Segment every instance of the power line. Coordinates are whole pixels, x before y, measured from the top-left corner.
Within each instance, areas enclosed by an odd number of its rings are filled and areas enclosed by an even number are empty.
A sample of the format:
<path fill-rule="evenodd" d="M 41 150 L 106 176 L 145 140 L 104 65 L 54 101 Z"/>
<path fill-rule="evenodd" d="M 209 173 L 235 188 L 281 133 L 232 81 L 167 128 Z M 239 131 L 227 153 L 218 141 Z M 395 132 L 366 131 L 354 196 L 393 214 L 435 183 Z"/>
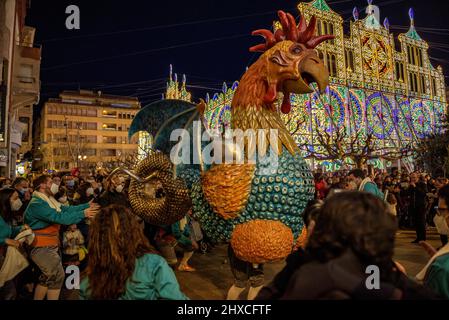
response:
<path fill-rule="evenodd" d="M 237 16 L 225 17 L 221 18 L 201 20 L 179 23 L 164 25 L 142 28 L 130 29 L 112 32 L 99 33 L 93 34 L 68 37 L 50 39 L 41 41 L 42 43 L 46 43 L 66 40 L 70 40 L 87 38 L 112 35 L 129 33 L 147 31 L 157 30 L 177 27 L 182 26 L 202 24 L 206 23 L 224 21 L 235 20 L 252 17 L 270 15 L 278 11 L 269 11 L 267 12 L 259 13 Z"/>
<path fill-rule="evenodd" d="M 49 67 L 40 69 L 45 71 L 59 69 L 79 65 L 92 63 L 105 61 L 109 60 L 113 60 L 118 58 L 127 57 L 156 52 L 167 50 L 192 46 L 209 43 L 226 40 L 236 39 L 239 38 L 250 37 L 250 34 L 238 35 L 212 39 L 194 42 L 158 48 L 141 51 L 137 51 L 132 53 L 118 55 L 101 58 L 87 60 L 65 64 Z"/>
<path fill-rule="evenodd" d="M 41 43 L 46 43 L 62 41 L 67 40 L 71 40 L 88 38 L 101 36 L 105 36 L 137 32 L 158 30 L 163 29 L 172 28 L 182 26 L 193 25 L 224 21 L 229 21 L 260 16 L 272 15 L 273 13 L 277 13 L 278 9 L 274 11 L 270 11 L 237 16 L 233 16 L 211 19 L 193 21 L 163 25 L 142 28 L 138 28 L 123 30 L 85 35 L 74 36 L 68 37 L 64 37 L 42 40 Z M 336 1 L 328 1 L 329 4 L 337 4 L 351 2 L 354 0 L 338 0 Z"/>

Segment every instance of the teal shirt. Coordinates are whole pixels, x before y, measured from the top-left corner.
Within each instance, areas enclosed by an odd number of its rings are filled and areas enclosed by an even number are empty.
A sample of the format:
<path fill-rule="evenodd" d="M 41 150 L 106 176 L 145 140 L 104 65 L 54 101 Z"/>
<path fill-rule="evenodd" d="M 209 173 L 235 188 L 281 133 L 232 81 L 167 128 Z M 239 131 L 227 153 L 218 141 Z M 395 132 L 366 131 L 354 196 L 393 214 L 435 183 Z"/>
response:
<path fill-rule="evenodd" d="M 153 254 L 147 254 L 136 260 L 135 269 L 131 279 L 128 280 L 126 284 L 126 292 L 118 300 L 189 300 L 180 290 L 177 280 L 173 271 L 161 256 Z M 80 300 L 89 300 L 89 282 L 87 277 L 81 281 L 80 288 Z"/>
<path fill-rule="evenodd" d="M 8 239 L 14 239 L 20 232 L 22 227 L 21 226 L 13 227 L 6 223 L 4 219 L 0 216 L 0 245 L 5 245 L 5 240 Z"/>
<path fill-rule="evenodd" d="M 372 182 L 365 183 L 364 190 L 362 191 L 370 193 L 374 195 L 382 200 L 384 200 L 384 195 L 378 188 L 376 184 Z"/>
<path fill-rule="evenodd" d="M 449 254 L 447 254 L 437 258 L 431 266 L 426 276 L 425 285 L 443 297 L 449 300 Z"/>
<path fill-rule="evenodd" d="M 30 226 L 32 230 L 38 230 L 43 229 L 53 224 L 66 225 L 76 224 L 80 222 L 85 218 L 84 211 L 85 209 L 89 208 L 89 204 L 85 204 L 77 206 L 61 206 L 61 212 L 58 213 L 55 209 L 51 208 L 48 203 L 38 197 L 33 195 L 33 196 L 24 214 L 24 223 Z"/>

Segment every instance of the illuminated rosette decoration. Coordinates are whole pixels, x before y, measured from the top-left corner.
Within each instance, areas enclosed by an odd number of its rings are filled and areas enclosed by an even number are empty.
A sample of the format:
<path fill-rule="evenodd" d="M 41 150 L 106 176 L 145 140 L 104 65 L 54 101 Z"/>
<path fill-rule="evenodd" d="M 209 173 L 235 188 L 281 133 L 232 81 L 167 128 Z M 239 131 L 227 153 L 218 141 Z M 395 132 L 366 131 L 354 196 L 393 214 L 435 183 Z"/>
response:
<path fill-rule="evenodd" d="M 373 133 L 376 138 L 383 140 L 389 138 L 392 133 L 394 129 L 391 117 L 391 110 L 392 108 L 391 103 L 388 97 L 378 92 L 376 92 L 367 97 L 366 102 L 366 108 L 368 127 L 368 131 Z"/>

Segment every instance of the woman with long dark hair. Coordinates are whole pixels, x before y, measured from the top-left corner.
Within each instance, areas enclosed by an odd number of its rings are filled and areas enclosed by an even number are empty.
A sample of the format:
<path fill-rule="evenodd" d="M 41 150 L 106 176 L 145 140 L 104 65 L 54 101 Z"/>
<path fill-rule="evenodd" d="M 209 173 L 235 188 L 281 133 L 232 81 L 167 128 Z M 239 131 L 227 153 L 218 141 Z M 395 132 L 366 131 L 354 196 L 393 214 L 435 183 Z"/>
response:
<path fill-rule="evenodd" d="M 13 239 L 20 233 L 20 232 L 28 228 L 28 226 L 12 226 L 11 224 L 14 216 L 13 212 L 17 212 L 23 206 L 18 193 L 15 189 L 4 189 L 0 191 L 0 267 L 1 269 L 6 252 L 8 246 L 20 247 L 20 242 Z M 15 299 L 17 293 L 16 291 L 16 287 L 13 280 L 6 282 L 3 287 L 0 288 L 0 300 L 10 300 Z"/>
<path fill-rule="evenodd" d="M 336 194 L 325 201 L 316 217 L 314 228 L 310 232 L 303 259 L 293 274 L 284 290 L 277 298 L 291 300 L 344 299 L 427 299 L 436 297 L 432 292 L 408 279 L 393 260 L 397 225 L 396 218 L 389 213 L 384 202 L 372 194 L 361 192 L 352 192 L 348 191 Z M 262 299 L 271 299 L 265 295 Z"/>
<path fill-rule="evenodd" d="M 156 253 L 155 249 L 148 242 L 135 216 L 124 206 L 113 205 L 102 209 L 92 222 L 90 230 L 89 259 L 86 278 L 81 281 L 80 298 L 92 300 L 155 300 L 160 299 L 181 300 L 188 299 L 180 290 L 177 280 L 172 270 L 164 259 Z"/>
<path fill-rule="evenodd" d="M 13 225 L 14 217 L 14 213 L 21 209 L 22 201 L 20 200 L 18 192 L 14 189 L 4 189 L 0 191 L 0 245 L 11 245 L 15 246 L 18 245 L 18 241 L 11 240 L 19 233 L 26 228 L 24 226 L 17 226 Z"/>

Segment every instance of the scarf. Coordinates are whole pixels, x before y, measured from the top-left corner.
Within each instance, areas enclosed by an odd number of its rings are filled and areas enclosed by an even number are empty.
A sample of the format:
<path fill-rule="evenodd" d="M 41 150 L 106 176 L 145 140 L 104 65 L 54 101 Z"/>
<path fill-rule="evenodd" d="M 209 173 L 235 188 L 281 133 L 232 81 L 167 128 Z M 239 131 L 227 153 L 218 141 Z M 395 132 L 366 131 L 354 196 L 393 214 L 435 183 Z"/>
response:
<path fill-rule="evenodd" d="M 368 177 L 364 179 L 361 183 L 359 188 L 360 189 L 358 190 L 363 192 L 365 187 L 367 183 L 372 183 L 371 179 Z"/>
<path fill-rule="evenodd" d="M 55 210 L 59 213 L 61 212 L 61 203 L 60 203 L 53 197 L 48 197 L 46 194 L 36 191 L 33 194 L 33 196 L 35 196 L 40 199 L 46 202 L 50 207 L 51 208 Z"/>
<path fill-rule="evenodd" d="M 430 260 L 424 268 L 416 277 L 416 279 L 420 281 L 424 281 L 428 271 L 433 263 L 434 263 L 436 259 L 444 255 L 449 254 L 449 244 L 447 244 L 436 253 Z"/>

